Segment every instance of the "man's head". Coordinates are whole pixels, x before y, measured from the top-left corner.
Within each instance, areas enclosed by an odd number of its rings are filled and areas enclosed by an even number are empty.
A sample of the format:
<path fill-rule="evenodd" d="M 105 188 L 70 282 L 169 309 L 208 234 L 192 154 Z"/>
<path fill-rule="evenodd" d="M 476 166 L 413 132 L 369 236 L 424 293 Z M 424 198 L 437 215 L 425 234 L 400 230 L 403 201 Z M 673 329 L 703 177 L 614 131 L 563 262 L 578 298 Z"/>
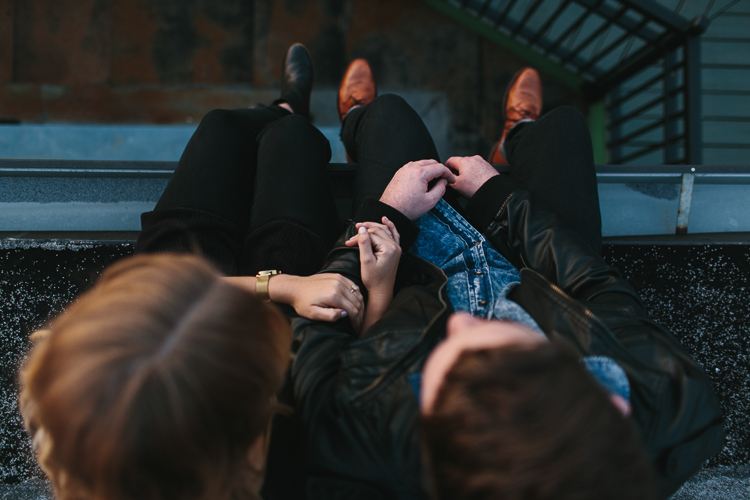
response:
<path fill-rule="evenodd" d="M 476 319 L 464 314 L 455 314 L 448 321 L 448 338 L 437 347 L 428 360 L 423 374 L 422 403 L 424 439 L 437 498 L 468 498 L 539 499 L 636 498 L 642 500 L 654 497 L 650 464 L 634 428 L 566 346 L 548 342 L 537 333 L 517 324 Z"/>

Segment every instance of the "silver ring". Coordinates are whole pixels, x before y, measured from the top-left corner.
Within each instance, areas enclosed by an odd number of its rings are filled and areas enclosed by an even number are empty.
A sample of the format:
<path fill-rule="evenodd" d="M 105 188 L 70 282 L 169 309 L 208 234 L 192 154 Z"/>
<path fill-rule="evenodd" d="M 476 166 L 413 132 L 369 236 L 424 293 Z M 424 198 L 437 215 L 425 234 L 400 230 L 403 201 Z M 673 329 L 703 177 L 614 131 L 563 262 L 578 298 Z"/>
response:
<path fill-rule="evenodd" d="M 360 288 L 356 285 L 352 285 L 351 289 L 351 293 L 354 293 Z"/>

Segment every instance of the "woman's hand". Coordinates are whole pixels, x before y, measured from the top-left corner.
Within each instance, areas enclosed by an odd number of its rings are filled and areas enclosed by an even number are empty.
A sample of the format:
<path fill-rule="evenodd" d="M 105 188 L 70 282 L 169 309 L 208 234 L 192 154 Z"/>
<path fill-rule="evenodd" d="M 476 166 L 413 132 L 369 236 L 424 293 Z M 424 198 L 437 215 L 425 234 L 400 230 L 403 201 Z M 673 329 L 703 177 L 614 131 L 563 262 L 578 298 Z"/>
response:
<path fill-rule="evenodd" d="M 304 277 L 285 275 L 279 275 L 272 277 L 269 281 L 269 297 L 276 302 L 283 302 L 292 306 L 299 315 L 308 319 L 333 322 L 344 317 L 349 317 L 355 331 L 359 330 L 365 310 L 363 297 L 358 287 L 349 279 L 339 274 L 333 273 L 324 273 Z"/>
<path fill-rule="evenodd" d="M 401 253 L 400 242 L 400 236 L 394 224 L 384 216 L 382 225 L 372 222 L 357 223 L 358 233 L 346 242 L 347 246 L 359 246 L 362 279 L 369 296 L 362 329 L 363 333 L 376 321 L 382 316 L 392 300 L 396 274 Z"/>
<path fill-rule="evenodd" d="M 392 294 L 397 268 L 401 253 L 400 242 L 400 236 L 395 225 L 387 218 L 383 217 L 383 224 L 371 222 L 357 223 L 358 233 L 345 243 L 348 247 L 358 245 L 360 250 L 361 275 L 363 283 L 367 289 L 370 296 L 388 291 Z"/>
<path fill-rule="evenodd" d="M 329 274 L 320 274 L 304 277 L 284 274 L 274 275 L 269 280 L 268 288 L 269 296 L 273 302 L 290 304 L 300 316 L 314 320 L 332 322 L 348 316 L 356 332 L 360 329 L 364 316 L 364 300 L 360 290 L 352 281 L 342 275 L 331 273 Z M 242 287 L 255 294 L 256 277 L 224 277 L 225 280 L 235 285 Z"/>

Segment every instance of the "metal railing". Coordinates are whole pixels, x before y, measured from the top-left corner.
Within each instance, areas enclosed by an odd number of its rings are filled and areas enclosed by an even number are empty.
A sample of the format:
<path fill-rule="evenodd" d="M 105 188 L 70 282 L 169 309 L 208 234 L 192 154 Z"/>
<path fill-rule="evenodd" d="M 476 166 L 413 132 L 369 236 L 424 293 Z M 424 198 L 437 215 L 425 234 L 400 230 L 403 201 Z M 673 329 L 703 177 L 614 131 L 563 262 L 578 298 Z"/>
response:
<path fill-rule="evenodd" d="M 694 184 L 750 185 L 750 166 L 702 165 L 596 165 L 597 180 L 599 184 L 681 184 L 675 234 L 687 233 Z M 120 178 L 169 179 L 176 168 L 178 162 L 150 161 L 89 161 L 67 160 L 0 160 L 0 177 Z M 328 167 L 329 175 L 334 179 L 347 181 L 355 178 L 356 164 L 330 163 Z M 507 173 L 509 169 L 508 165 L 494 165 L 500 173 Z"/>
<path fill-rule="evenodd" d="M 450 15 L 471 16 L 487 28 L 530 49 L 521 55 L 534 64 L 534 58 L 543 69 L 565 81 L 577 84 L 590 104 L 603 101 L 606 108 L 606 144 L 609 164 L 658 162 L 659 153 L 664 164 L 702 164 L 700 114 L 700 36 L 708 26 L 706 18 L 687 19 L 650 0 L 424 0 Z"/>

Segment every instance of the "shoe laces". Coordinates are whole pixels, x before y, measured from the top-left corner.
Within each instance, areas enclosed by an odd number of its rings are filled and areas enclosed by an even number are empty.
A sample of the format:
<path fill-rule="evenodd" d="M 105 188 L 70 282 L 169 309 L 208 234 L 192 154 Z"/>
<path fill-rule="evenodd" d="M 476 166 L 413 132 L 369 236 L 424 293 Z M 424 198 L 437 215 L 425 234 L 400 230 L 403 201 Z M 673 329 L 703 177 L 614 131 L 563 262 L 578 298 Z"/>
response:
<path fill-rule="evenodd" d="M 511 126 L 524 119 L 533 119 L 532 112 L 531 110 L 512 107 L 506 111 L 506 124 L 510 123 Z M 510 112 L 513 112 L 520 116 L 519 118 L 511 118 L 507 116 L 510 115 Z M 508 129 L 511 128 L 507 126 L 504 128 Z"/>

